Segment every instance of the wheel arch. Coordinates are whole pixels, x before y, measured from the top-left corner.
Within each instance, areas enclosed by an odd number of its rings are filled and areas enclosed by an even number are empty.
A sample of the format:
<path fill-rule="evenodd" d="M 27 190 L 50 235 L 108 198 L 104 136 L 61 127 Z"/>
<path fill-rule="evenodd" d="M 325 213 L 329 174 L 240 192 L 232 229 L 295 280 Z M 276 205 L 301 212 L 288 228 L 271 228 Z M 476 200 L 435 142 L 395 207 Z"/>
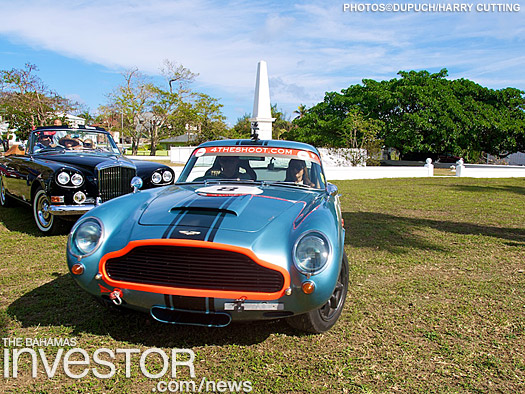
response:
<path fill-rule="evenodd" d="M 42 189 L 47 193 L 49 192 L 47 185 L 40 179 L 35 179 L 32 184 L 31 187 L 31 193 L 30 191 L 31 199 L 31 205 L 34 201 L 34 199 L 37 192 L 37 190 Z"/>

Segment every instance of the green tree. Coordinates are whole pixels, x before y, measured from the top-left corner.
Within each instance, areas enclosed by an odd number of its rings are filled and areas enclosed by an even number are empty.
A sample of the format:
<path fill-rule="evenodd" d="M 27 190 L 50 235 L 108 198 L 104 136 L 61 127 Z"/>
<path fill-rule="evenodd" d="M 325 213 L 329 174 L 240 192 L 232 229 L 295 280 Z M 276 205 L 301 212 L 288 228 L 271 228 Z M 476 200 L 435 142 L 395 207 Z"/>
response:
<path fill-rule="evenodd" d="M 143 129 L 141 126 L 141 119 L 144 119 L 143 115 L 146 111 L 148 102 L 152 99 L 153 94 L 151 90 L 149 81 L 141 74 L 137 68 L 133 68 L 123 73 L 124 83 L 116 88 L 109 96 L 110 103 L 105 107 L 121 113 L 121 122 L 120 127 L 123 135 L 131 138 L 133 156 L 137 154 L 139 144 Z M 113 126 L 119 131 L 119 124 Z"/>
<path fill-rule="evenodd" d="M 308 111 L 308 108 L 306 107 L 307 106 L 302 104 L 300 105 L 299 105 L 297 110 L 294 111 L 294 114 L 297 115 L 298 118 L 301 118 L 305 116 Z"/>
<path fill-rule="evenodd" d="M 476 160 L 484 153 L 503 155 L 524 149 L 525 117 L 523 92 L 513 88 L 498 90 L 489 89 L 466 79 L 449 80 L 447 70 L 443 68 L 440 72 L 431 74 L 427 71 L 399 71 L 400 78 L 385 81 L 363 80 L 362 84 L 352 85 L 340 93 L 332 92 L 326 93 L 324 101 L 311 108 L 303 117 L 294 119 L 294 127 L 286 137 L 310 142 L 318 146 L 339 146 L 346 143 L 344 137 L 347 117 L 362 116 L 364 120 L 381 122 L 367 125 L 363 131 L 377 129 L 377 142 L 383 140 L 385 145 L 399 150 L 403 158 L 423 158 L 448 153 L 463 157 L 469 160 Z"/>
<path fill-rule="evenodd" d="M 28 139 L 29 131 L 35 127 L 47 125 L 59 116 L 70 110 L 74 109 L 75 105 L 48 88 L 36 73 L 38 69 L 34 64 L 27 63 L 23 69 L 0 70 L 0 113 L 4 119 L 9 123 L 9 128 L 22 140 Z"/>
<path fill-rule="evenodd" d="M 465 79 L 452 80 L 446 79 L 448 72 L 443 68 L 440 72 L 432 74 L 427 71 L 399 71 L 400 78 L 385 81 L 363 80 L 363 85 L 353 85 L 342 91 L 343 100 L 346 108 L 354 106 L 359 108 L 365 116 L 384 121 L 380 135 L 388 146 L 397 148 L 405 158 L 422 158 L 447 153 L 465 157 L 468 160 L 476 160 L 482 153 L 505 154 L 524 148 L 522 143 L 525 124 L 523 107 L 524 103 L 523 92 L 512 88 L 492 90 Z"/>
<path fill-rule="evenodd" d="M 179 135 L 186 131 L 187 125 L 191 118 L 187 109 L 188 105 L 184 102 L 194 96 L 194 94 L 189 87 L 197 75 L 193 73 L 188 69 L 183 66 L 165 59 L 161 72 L 165 78 L 168 89 L 151 84 L 146 85 L 152 95 L 147 105 L 148 111 L 143 117 L 144 120 L 142 124 L 148 136 L 151 148 L 150 155 L 154 156 L 160 139 L 168 137 L 172 135 Z"/>
<path fill-rule="evenodd" d="M 250 118 L 251 118 L 250 114 L 244 114 L 242 117 L 237 119 L 237 123 L 233 126 L 232 131 L 232 136 L 235 138 L 250 138 L 251 136 L 251 123 Z"/>
<path fill-rule="evenodd" d="M 286 138 L 311 144 L 315 146 L 330 148 L 356 165 L 368 160 L 369 164 L 377 156 L 383 143 L 378 137 L 383 122 L 376 119 L 367 118 L 355 107 L 345 107 L 345 97 L 336 93 L 327 93 L 324 101 L 311 108 L 303 117 L 297 118 L 293 121 L 294 127 L 286 134 Z"/>
<path fill-rule="evenodd" d="M 219 103 L 218 99 L 212 97 L 203 93 L 199 93 L 193 107 L 193 114 L 194 116 L 192 125 L 197 127 L 197 137 L 195 142 L 198 143 L 218 139 L 222 137 L 229 137 L 229 132 L 224 122 L 225 117 L 222 113 L 221 109 L 223 105 Z"/>
<path fill-rule="evenodd" d="M 282 139 L 284 135 L 290 131 L 292 127 L 292 124 L 286 114 L 279 109 L 277 109 L 277 104 L 271 105 L 271 115 L 275 120 L 272 126 L 272 139 Z"/>

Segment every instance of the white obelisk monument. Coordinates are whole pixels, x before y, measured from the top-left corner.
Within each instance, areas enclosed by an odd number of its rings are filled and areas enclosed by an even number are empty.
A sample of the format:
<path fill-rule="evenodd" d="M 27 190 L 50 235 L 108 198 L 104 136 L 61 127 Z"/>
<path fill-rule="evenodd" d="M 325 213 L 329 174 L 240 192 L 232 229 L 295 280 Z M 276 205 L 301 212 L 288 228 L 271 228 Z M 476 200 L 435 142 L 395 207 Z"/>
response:
<path fill-rule="evenodd" d="M 268 140 L 272 139 L 272 124 L 276 119 L 271 117 L 271 110 L 267 63 L 261 60 L 258 64 L 253 109 L 252 118 L 250 118 L 251 123 L 257 122 L 258 132 L 258 138 L 264 140 Z"/>

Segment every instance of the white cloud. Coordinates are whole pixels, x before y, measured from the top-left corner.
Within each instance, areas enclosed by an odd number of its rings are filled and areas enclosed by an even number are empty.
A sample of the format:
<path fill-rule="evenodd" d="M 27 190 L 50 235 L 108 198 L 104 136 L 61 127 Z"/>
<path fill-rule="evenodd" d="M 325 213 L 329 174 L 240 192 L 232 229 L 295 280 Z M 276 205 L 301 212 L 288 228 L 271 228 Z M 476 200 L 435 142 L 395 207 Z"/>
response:
<path fill-rule="evenodd" d="M 460 77 L 474 77 L 493 82 L 502 81 L 523 89 L 524 58 L 520 55 L 523 48 L 525 6 L 518 14 L 488 13 L 447 14 L 443 13 L 342 13 L 342 2 L 296 1 L 291 2 L 263 1 L 250 2 L 240 1 L 171 0 L 131 1 L 125 0 L 109 1 L 25 1 L 23 8 L 19 2 L 0 1 L 2 12 L 0 34 L 29 45 L 117 70 L 137 67 L 147 73 L 156 74 L 163 59 L 173 60 L 199 73 L 198 84 L 203 87 L 207 86 L 236 102 L 244 98 L 247 102 L 246 108 L 250 109 L 257 61 L 266 59 L 272 81 L 272 100 L 295 109 L 299 103 L 321 101 L 326 91 L 343 89 L 366 78 L 381 76 L 394 79 L 398 70 L 447 68 L 461 73 Z"/>

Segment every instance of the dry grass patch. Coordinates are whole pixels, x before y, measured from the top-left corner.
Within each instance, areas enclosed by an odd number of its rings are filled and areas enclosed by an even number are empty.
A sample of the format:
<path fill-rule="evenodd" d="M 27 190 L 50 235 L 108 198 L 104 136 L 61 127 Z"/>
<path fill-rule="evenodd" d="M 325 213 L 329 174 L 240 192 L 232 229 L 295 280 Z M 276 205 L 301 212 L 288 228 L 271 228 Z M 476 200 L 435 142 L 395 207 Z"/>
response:
<path fill-rule="evenodd" d="M 0 337 L 45 338 L 76 338 L 77 346 L 92 354 L 97 348 L 160 348 L 168 352 L 173 348 L 192 349 L 196 355 L 196 380 L 250 380 L 256 393 L 500 392 L 517 393 L 525 390 L 525 179 L 482 180 L 458 178 L 347 181 L 339 182 L 346 229 L 346 247 L 350 263 L 350 288 L 345 311 L 335 328 L 322 336 L 297 334 L 281 321 L 237 324 L 221 329 L 163 325 L 142 314 L 116 314 L 103 310 L 76 286 L 67 274 L 64 255 L 66 236 L 42 238 L 35 232 L 29 210 L 19 207 L 0 210 Z M 118 373 L 111 379 L 96 379 L 91 372 L 85 378 L 73 380 L 60 371 L 54 379 L 47 379 L 41 367 L 37 378 L 30 378 L 30 364 L 23 361 L 19 379 L 2 379 L 0 392 L 37 393 L 151 393 L 157 381 L 143 377 L 134 362 L 131 379 L 124 376 L 122 360 L 117 360 Z M 59 348 L 45 348 L 48 357 L 54 357 Z M 148 367 L 159 368 L 160 360 L 151 359 Z M 179 378 L 189 379 L 185 371 Z"/>

